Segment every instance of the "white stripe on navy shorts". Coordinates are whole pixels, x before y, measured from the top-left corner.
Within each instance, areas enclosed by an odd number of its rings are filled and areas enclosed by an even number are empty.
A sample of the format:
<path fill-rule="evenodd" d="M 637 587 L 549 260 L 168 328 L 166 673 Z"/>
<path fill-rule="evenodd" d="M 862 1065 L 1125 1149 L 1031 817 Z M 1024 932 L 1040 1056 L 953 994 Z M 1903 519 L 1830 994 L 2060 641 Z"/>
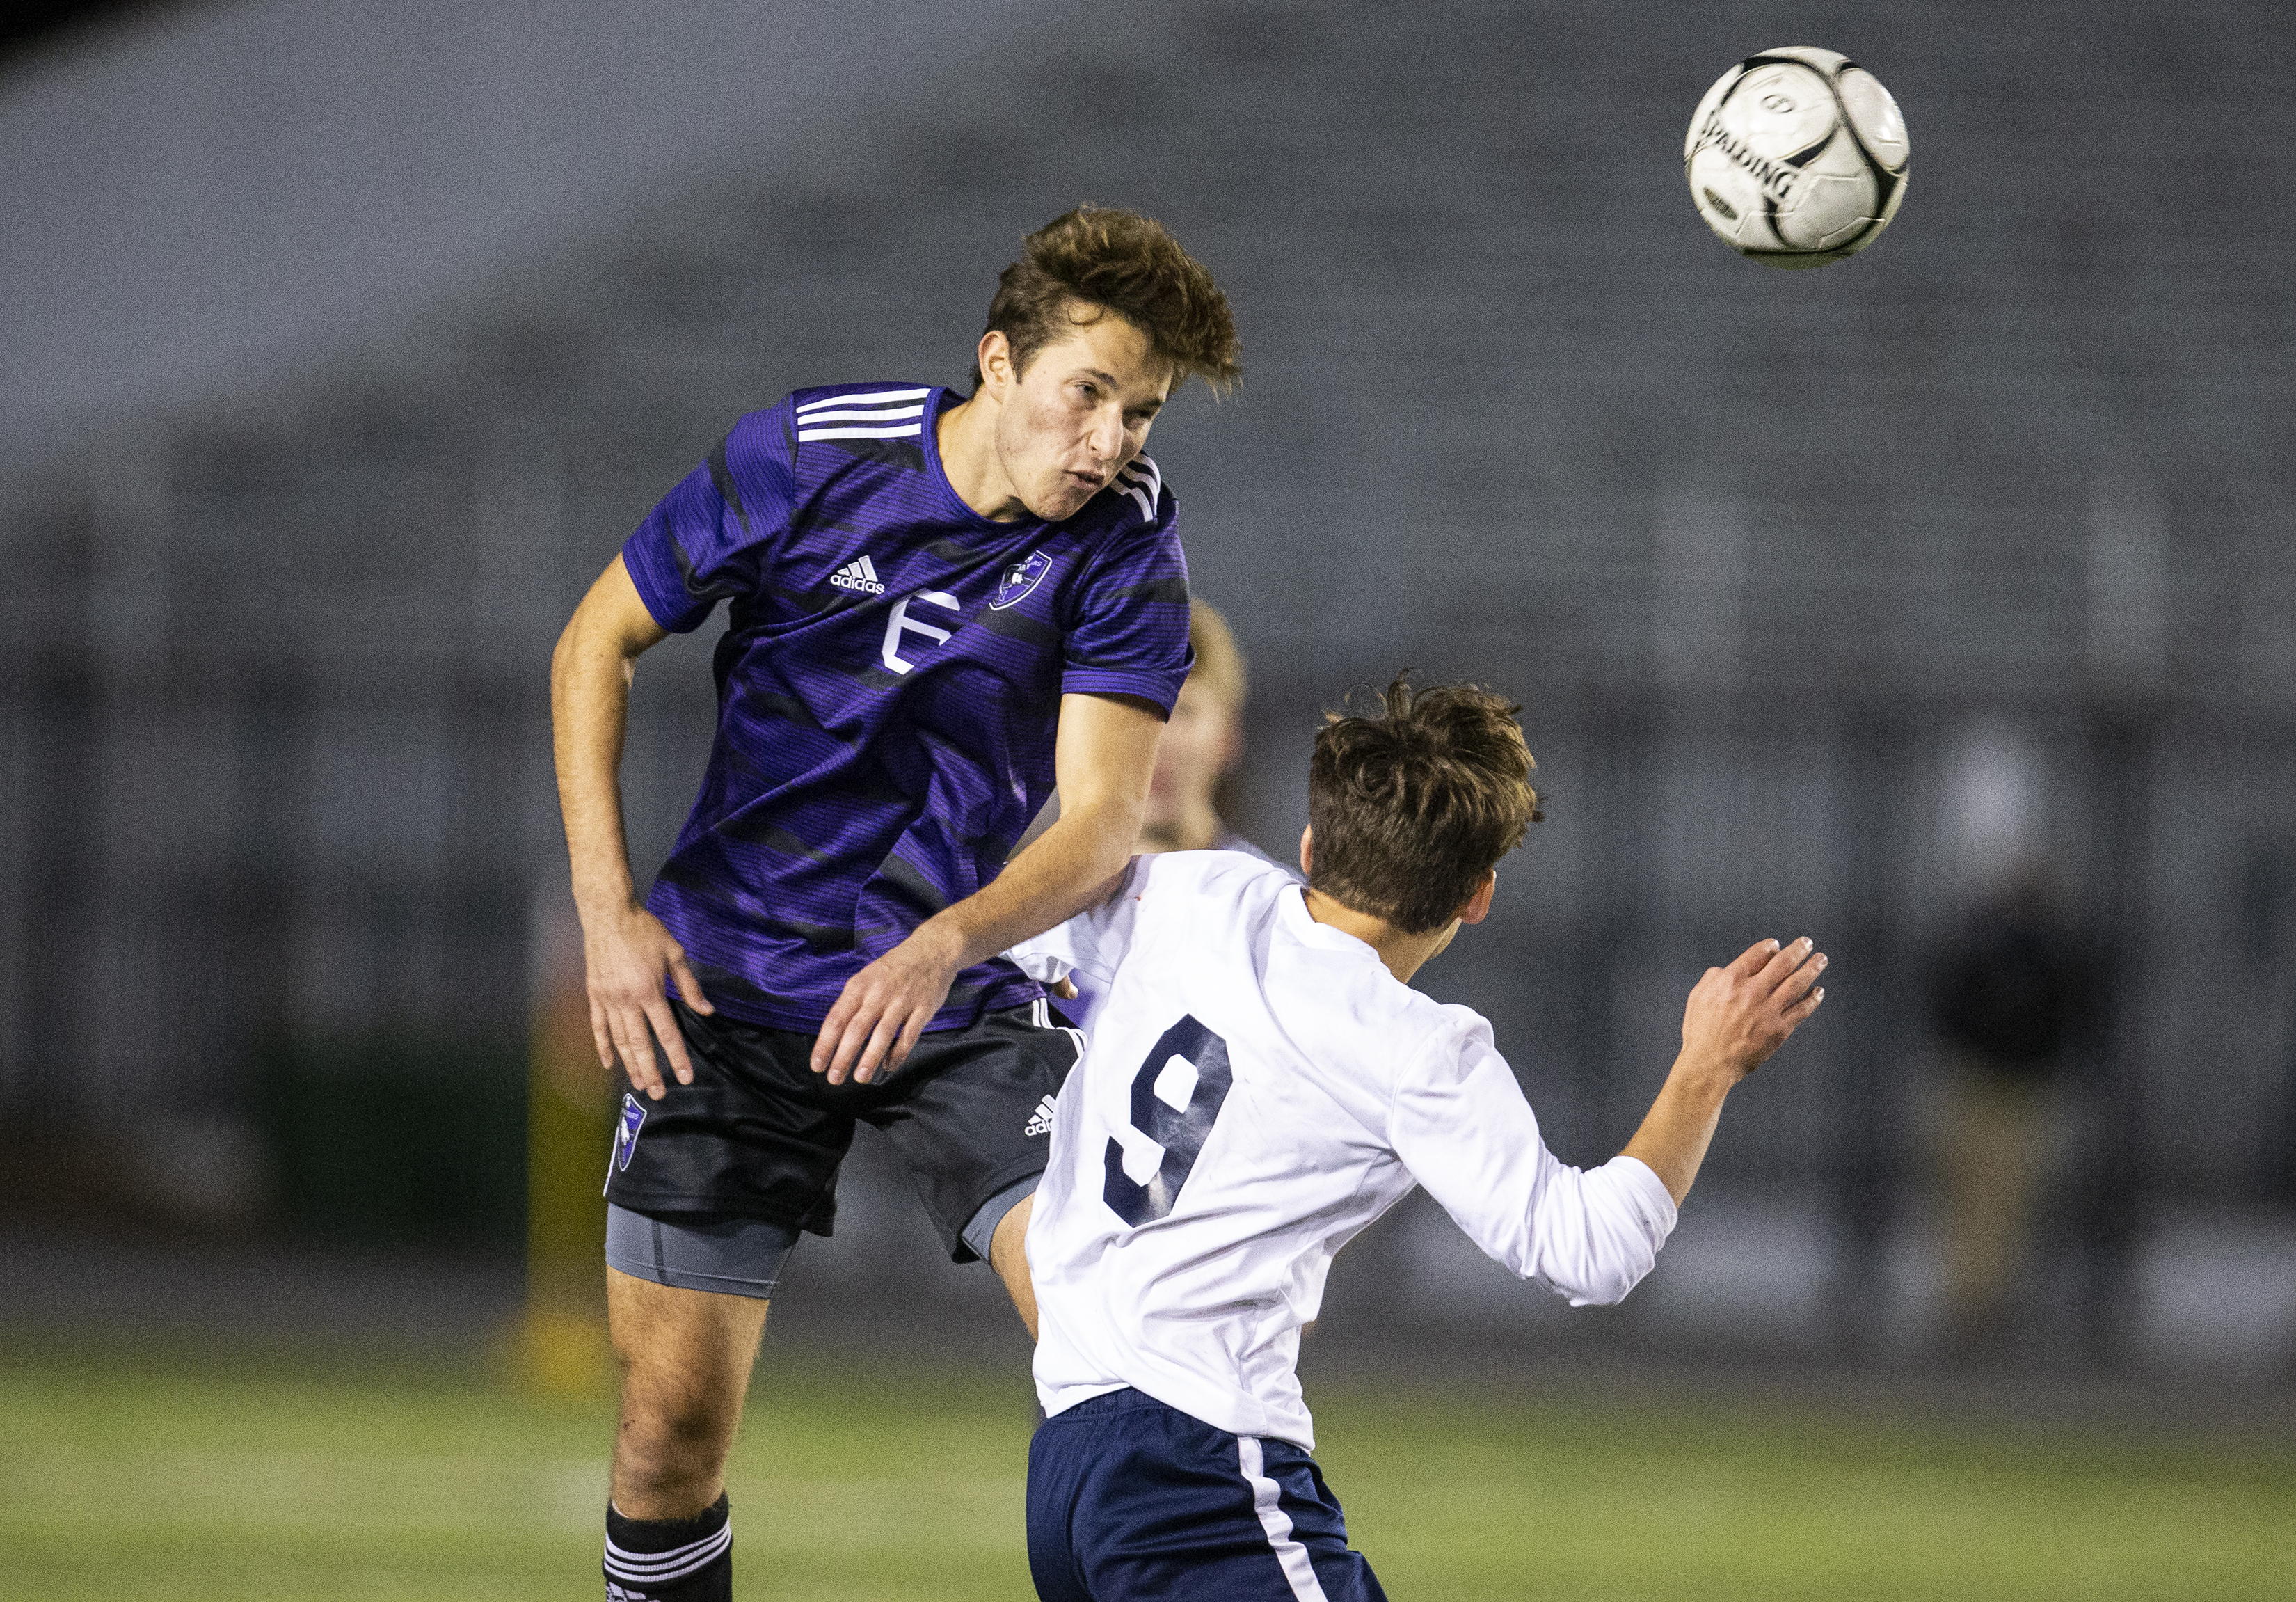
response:
<path fill-rule="evenodd" d="M 1384 1593 L 1363 1555 L 1348 1549 L 1343 1514 L 1308 1451 L 1289 1441 L 1230 1434 L 1128 1387 L 1092 1398 L 1048 1419 L 1031 1442 L 1028 1492 L 1029 1565 L 1041 1602 L 1117 1602 L 1150 1596 L 1217 1597 L 1224 1602 L 1384 1602 Z"/>

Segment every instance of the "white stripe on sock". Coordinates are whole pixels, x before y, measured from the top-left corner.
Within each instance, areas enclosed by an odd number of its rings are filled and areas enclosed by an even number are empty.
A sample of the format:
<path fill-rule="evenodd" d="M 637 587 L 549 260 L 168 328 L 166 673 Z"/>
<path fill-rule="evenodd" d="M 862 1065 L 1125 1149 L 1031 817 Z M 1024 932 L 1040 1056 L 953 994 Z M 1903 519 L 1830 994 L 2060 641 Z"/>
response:
<path fill-rule="evenodd" d="M 1280 1486 L 1264 1473 L 1264 1457 L 1259 1439 L 1242 1435 L 1238 1437 L 1240 1467 L 1253 1492 L 1255 1509 L 1297 1602 L 1328 1602 L 1305 1548 L 1292 1539 L 1292 1521 L 1280 1508 Z"/>
<path fill-rule="evenodd" d="M 618 1547 L 609 1539 L 605 1545 L 604 1568 L 611 1576 L 635 1585 L 659 1584 L 682 1578 L 704 1567 L 729 1549 L 732 1538 L 730 1521 L 713 1534 L 668 1552 L 652 1554 L 633 1553 Z"/>

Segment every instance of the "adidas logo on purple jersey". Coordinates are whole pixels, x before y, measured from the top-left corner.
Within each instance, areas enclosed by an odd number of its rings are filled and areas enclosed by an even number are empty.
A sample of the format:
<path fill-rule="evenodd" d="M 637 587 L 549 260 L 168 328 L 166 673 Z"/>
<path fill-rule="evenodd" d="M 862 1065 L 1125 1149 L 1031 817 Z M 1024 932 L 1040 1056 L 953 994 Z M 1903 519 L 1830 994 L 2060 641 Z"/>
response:
<path fill-rule="evenodd" d="M 863 593 L 882 595 L 886 587 L 879 579 L 870 557 L 865 554 L 857 560 L 834 572 L 829 581 L 832 586 Z"/>

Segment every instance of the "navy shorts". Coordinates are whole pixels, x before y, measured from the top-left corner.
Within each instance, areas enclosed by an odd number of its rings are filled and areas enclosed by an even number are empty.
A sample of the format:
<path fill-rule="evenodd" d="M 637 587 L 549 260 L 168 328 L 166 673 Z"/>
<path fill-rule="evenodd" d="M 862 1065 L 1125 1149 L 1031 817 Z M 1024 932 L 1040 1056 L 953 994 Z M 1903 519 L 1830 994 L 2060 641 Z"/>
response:
<path fill-rule="evenodd" d="M 1031 1442 L 1028 1486 L 1028 1540 L 1032 1576 L 1041 1602 L 1130 1602 L 1149 1598 L 1216 1598 L 1230 1602 L 1384 1602 L 1384 1593 L 1364 1557 L 1348 1549 L 1343 1515 L 1309 1453 L 1288 1441 L 1230 1434 L 1130 1388 L 1088 1400 L 1040 1425 Z"/>

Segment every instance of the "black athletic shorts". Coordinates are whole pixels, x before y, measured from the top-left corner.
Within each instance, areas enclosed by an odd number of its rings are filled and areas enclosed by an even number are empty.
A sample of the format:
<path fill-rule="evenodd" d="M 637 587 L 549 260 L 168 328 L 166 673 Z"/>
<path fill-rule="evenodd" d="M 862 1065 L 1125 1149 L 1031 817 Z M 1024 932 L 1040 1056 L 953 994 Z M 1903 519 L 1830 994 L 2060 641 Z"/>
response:
<path fill-rule="evenodd" d="M 666 1097 L 626 1097 L 604 1193 L 611 1204 L 659 1220 L 748 1218 L 827 1236 L 833 1229 L 835 1179 L 857 1121 L 867 1122 L 890 1138 L 909 1171 L 926 1211 L 955 1262 L 977 1260 L 961 1235 L 982 1204 L 1046 1168 L 1051 1104 L 1080 1053 L 1082 1039 L 1042 1001 L 985 1015 L 970 1028 L 923 1034 L 897 1074 L 869 1083 L 831 1084 L 809 1068 L 816 1033 L 774 1030 L 718 1015 L 700 1015 L 671 998 L 695 1074 L 689 1087 L 665 1072 Z"/>

